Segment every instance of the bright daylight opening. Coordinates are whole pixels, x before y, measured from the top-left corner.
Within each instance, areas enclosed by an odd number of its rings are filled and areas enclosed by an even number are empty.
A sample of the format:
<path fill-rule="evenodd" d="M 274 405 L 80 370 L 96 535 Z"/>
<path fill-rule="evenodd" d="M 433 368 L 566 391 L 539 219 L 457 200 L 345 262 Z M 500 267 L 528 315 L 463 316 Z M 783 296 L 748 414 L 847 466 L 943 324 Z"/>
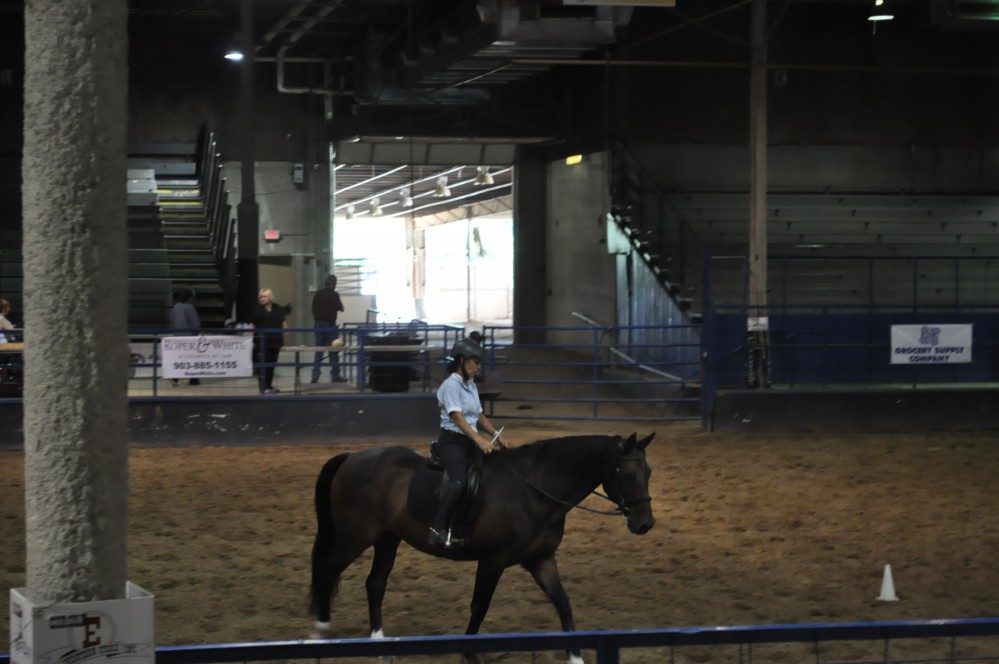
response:
<path fill-rule="evenodd" d="M 338 275 L 347 270 L 355 271 L 358 294 L 373 296 L 373 306 L 381 323 L 421 319 L 431 323 L 472 324 L 482 323 L 508 325 L 512 322 L 513 276 L 513 220 L 508 214 L 453 222 L 417 229 L 416 236 L 423 235 L 423 249 L 407 247 L 407 220 L 403 218 L 337 218 L 334 227 L 334 246 Z"/>

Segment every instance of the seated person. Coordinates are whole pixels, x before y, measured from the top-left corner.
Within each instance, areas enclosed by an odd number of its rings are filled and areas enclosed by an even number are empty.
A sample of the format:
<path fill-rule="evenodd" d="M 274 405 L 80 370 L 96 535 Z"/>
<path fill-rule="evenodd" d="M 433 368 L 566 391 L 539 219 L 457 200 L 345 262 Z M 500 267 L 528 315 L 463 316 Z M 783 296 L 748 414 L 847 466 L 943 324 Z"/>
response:
<path fill-rule="evenodd" d="M 11 308 L 10 302 L 6 299 L 0 298 L 0 343 L 15 343 L 14 325 L 10 322 L 8 318 Z"/>

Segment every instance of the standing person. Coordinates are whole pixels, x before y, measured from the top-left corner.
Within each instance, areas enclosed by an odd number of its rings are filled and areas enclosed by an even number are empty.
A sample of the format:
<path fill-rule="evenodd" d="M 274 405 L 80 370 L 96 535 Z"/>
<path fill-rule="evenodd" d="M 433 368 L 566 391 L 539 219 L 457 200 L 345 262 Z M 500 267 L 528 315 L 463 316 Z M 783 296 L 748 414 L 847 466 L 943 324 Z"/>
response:
<path fill-rule="evenodd" d="M 339 338 L 337 322 L 338 313 L 345 310 L 339 294 L 336 290 L 337 280 L 336 275 L 329 275 L 325 281 L 325 287 L 317 291 L 313 298 L 312 305 L 312 314 L 314 319 L 315 337 L 315 346 L 331 349 L 332 342 Z M 340 375 L 339 353 L 329 349 L 329 357 L 331 382 L 343 382 L 347 380 Z M 320 377 L 323 359 L 326 352 L 315 352 L 311 383 L 317 383 Z"/>
<path fill-rule="evenodd" d="M 7 318 L 11 310 L 10 302 L 6 299 L 0 298 L 0 343 L 14 343 L 13 335 L 9 334 L 14 330 L 14 326 Z"/>
<path fill-rule="evenodd" d="M 445 467 L 448 479 L 441 487 L 437 512 L 431 524 L 428 543 L 449 546 L 460 543 L 450 538 L 450 521 L 454 509 L 465 491 L 470 457 L 476 448 L 486 455 L 492 451 L 492 441 L 479 433 L 480 429 L 487 434 L 496 437 L 496 441 L 503 445 L 496 429 L 483 412 L 474 379 L 480 368 L 483 352 L 481 346 L 471 339 L 462 339 L 456 343 L 451 352 L 451 361 L 448 366 L 449 375 L 442 383 L 437 393 L 441 420 L 441 431 L 436 443 L 437 453 Z"/>
<path fill-rule="evenodd" d="M 264 331 L 255 335 L 254 343 L 255 359 L 261 366 L 258 367 L 258 381 L 261 394 L 274 394 L 280 391 L 273 387 L 274 365 L 278 360 L 279 354 L 284 342 L 284 333 L 274 331 L 287 328 L 286 316 L 290 313 L 290 307 L 284 307 L 273 302 L 273 291 L 268 288 L 262 288 L 258 294 L 258 303 L 254 311 L 251 327 Z"/>
<path fill-rule="evenodd" d="M 201 326 L 200 318 L 192 302 L 195 295 L 193 290 L 185 288 L 174 293 L 174 302 L 171 312 L 171 329 L 188 334 L 197 334 Z M 199 385 L 201 380 L 197 378 L 190 378 L 189 385 Z M 178 379 L 171 379 L 172 385 L 178 385 Z"/>

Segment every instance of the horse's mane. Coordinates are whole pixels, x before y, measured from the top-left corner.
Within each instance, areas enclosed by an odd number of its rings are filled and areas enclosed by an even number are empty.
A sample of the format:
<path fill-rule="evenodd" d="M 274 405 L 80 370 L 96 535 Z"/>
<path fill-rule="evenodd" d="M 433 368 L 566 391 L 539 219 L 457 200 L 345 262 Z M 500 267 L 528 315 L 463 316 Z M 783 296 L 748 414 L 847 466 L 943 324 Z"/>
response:
<path fill-rule="evenodd" d="M 618 436 L 606 435 L 577 435 L 541 440 L 517 447 L 508 449 L 506 453 L 510 455 L 511 461 L 522 461 L 538 466 L 573 466 L 580 462 L 591 460 L 595 454 L 603 454 L 609 444 L 617 440 Z"/>

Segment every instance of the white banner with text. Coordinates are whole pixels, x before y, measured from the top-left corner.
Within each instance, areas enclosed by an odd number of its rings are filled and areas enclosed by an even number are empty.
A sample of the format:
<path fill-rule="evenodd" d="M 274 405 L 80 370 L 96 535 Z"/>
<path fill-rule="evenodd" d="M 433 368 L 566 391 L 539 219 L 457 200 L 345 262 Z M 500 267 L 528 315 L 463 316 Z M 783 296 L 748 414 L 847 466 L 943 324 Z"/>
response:
<path fill-rule="evenodd" d="M 891 364 L 943 364 L 970 363 L 972 359 L 972 334 L 973 326 L 969 324 L 943 324 L 939 325 L 891 325 Z"/>
<path fill-rule="evenodd" d="M 167 378 L 249 377 L 253 375 L 252 347 L 253 343 L 251 336 L 223 335 L 225 336 L 188 336 L 164 337 L 161 341 L 161 357 L 162 375 Z"/>

